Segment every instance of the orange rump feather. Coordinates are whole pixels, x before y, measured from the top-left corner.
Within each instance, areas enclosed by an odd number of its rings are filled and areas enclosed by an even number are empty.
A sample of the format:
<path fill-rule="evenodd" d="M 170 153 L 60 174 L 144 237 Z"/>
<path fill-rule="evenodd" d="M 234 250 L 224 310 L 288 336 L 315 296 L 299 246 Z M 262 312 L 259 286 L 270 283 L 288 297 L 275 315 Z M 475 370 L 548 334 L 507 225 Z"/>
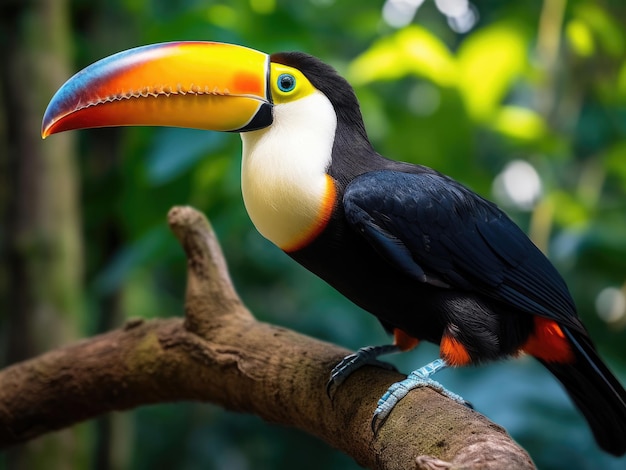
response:
<path fill-rule="evenodd" d="M 563 332 L 558 324 L 554 321 L 538 316 L 534 316 L 535 327 L 533 332 L 525 344 L 521 349 L 528 354 L 547 362 L 558 363 L 570 363 L 574 361 L 574 354 Z"/>
<path fill-rule="evenodd" d="M 417 346 L 419 342 L 419 340 L 409 335 L 401 329 L 395 328 L 394 331 L 394 344 L 399 347 L 402 352 L 405 352 L 411 350 Z"/>
<path fill-rule="evenodd" d="M 458 367 L 467 365 L 471 363 L 471 358 L 469 353 L 463 344 L 454 338 L 448 335 L 443 335 L 440 345 L 440 356 L 451 366 Z"/>

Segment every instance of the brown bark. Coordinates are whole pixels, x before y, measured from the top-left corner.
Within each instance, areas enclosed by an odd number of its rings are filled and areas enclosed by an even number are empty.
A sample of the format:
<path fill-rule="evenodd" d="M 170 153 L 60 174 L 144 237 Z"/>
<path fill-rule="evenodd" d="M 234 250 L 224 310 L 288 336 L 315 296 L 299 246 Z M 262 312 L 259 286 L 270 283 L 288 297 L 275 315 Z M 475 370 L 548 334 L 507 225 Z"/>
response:
<path fill-rule="evenodd" d="M 403 378 L 398 373 L 371 367 L 358 371 L 339 387 L 331 402 L 324 390 L 330 369 L 348 351 L 285 329 L 256 321 L 240 300 L 232 285 L 218 243 L 205 218 L 191 208 L 173 208 L 169 215 L 170 225 L 188 256 L 188 281 L 184 318 L 146 321 L 138 319 L 127 323 L 123 328 L 53 351 L 0 372 L 0 445 L 5 447 L 113 410 L 126 410 L 144 404 L 180 400 L 210 401 L 231 410 L 256 414 L 269 421 L 303 429 L 347 453 L 363 466 L 381 469 L 432 468 L 534 468 L 529 456 L 511 440 L 504 430 L 477 413 L 454 403 L 430 389 L 420 389 L 412 392 L 398 404 L 387 421 L 374 437 L 370 428 L 372 412 L 379 397 L 392 382 Z"/>

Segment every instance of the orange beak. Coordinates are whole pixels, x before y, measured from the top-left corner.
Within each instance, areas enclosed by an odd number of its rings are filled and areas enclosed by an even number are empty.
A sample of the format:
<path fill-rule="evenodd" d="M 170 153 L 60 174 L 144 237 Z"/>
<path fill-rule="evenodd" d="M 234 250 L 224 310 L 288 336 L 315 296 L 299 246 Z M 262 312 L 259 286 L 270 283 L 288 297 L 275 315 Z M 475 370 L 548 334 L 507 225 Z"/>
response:
<path fill-rule="evenodd" d="M 270 67 L 268 54 L 240 46 L 210 42 L 171 42 L 140 47 L 121 52 L 101 60 L 84 69 L 68 80 L 56 93 L 46 109 L 42 125 L 42 137 L 67 130 L 98 127 L 139 125 L 184 127 L 210 130 L 241 132 L 268 127 L 272 122 L 272 103 L 268 88 Z"/>

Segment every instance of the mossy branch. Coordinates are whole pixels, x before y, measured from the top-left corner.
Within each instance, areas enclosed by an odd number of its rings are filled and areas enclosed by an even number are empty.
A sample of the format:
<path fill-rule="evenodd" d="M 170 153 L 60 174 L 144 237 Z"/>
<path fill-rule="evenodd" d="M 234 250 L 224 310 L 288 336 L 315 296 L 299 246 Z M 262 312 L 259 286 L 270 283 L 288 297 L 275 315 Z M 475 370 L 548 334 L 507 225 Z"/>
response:
<path fill-rule="evenodd" d="M 11 446 L 114 410 L 124 410 L 151 403 L 191 400 L 215 403 L 231 410 L 256 414 L 268 421 L 302 429 L 350 455 L 362 466 L 378 469 L 435 468 L 493 468 L 526 469 L 535 468 L 527 453 L 514 443 L 504 430 L 477 413 L 457 404 L 429 389 L 416 389 L 398 404 L 385 424 L 373 435 L 370 422 L 377 400 L 390 384 L 404 378 L 396 372 L 370 367 L 357 371 L 339 387 L 332 400 L 327 397 L 325 389 L 330 370 L 348 351 L 286 329 L 256 321 L 240 300 L 233 287 L 218 242 L 205 217 L 190 207 L 176 207 L 169 212 L 169 224 L 188 257 L 188 283 L 185 305 L 185 317 L 151 321 L 133 320 L 120 329 L 64 347 L 0 371 L 0 447 Z"/>

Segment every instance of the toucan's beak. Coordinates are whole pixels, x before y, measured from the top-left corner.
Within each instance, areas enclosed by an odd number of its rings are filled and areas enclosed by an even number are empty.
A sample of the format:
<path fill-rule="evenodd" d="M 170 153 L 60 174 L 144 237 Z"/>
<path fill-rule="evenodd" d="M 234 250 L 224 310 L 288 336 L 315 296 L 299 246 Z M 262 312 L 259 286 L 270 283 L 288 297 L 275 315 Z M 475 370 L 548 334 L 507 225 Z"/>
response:
<path fill-rule="evenodd" d="M 272 124 L 272 103 L 268 89 L 270 64 L 268 55 L 245 47 L 211 42 L 172 42 L 146 46 L 124 51 L 101 60 L 84 69 L 68 80 L 54 95 L 44 115 L 42 126 L 42 137 L 67 130 L 95 127 L 137 125 L 186 127 L 211 130 L 239 132 L 263 128 Z"/>

